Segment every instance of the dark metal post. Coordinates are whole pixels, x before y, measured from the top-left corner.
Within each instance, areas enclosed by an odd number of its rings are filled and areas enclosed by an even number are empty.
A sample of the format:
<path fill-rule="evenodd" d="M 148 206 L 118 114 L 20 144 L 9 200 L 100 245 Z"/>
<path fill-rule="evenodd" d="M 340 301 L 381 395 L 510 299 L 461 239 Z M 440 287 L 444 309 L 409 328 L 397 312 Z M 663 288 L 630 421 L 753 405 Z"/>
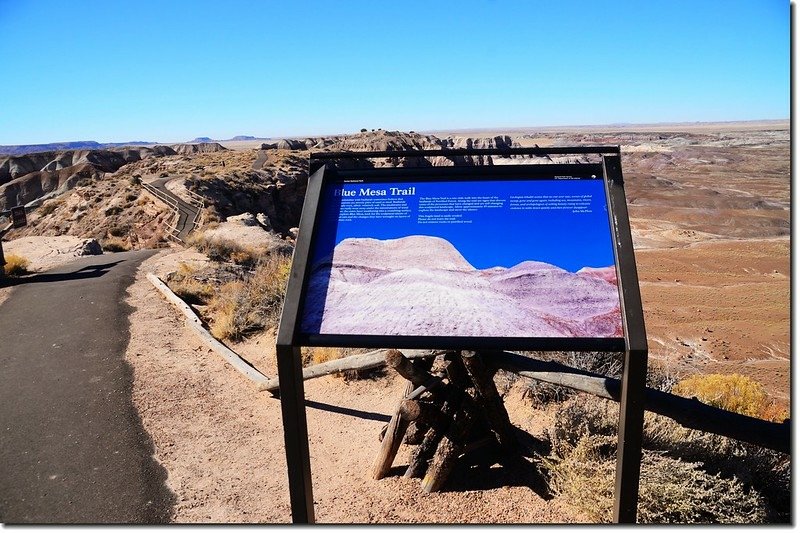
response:
<path fill-rule="evenodd" d="M 5 276 L 5 271 L 4 267 L 6 263 L 4 256 L 3 248 L 2 243 L 2 235 L 0 235 L 0 280 L 4 278 Z"/>
<path fill-rule="evenodd" d="M 325 166 L 317 169 L 309 178 L 300 224 L 301 231 L 298 235 L 278 331 L 276 346 L 282 415 L 292 517 L 293 523 L 313 523 L 315 519 L 307 424 L 300 348 L 294 340 L 299 318 L 303 279 L 306 273 L 311 241 L 311 229 L 315 227 L 316 209 L 320 199 Z"/>
<path fill-rule="evenodd" d="M 282 416 L 292 518 L 292 522 L 306 524 L 314 522 L 313 489 L 312 484 L 308 438 L 300 348 L 295 346 L 277 345 L 277 354 Z"/>
<path fill-rule="evenodd" d="M 615 523 L 636 523 L 642 450 L 645 394 L 647 367 L 647 341 L 629 219 L 624 190 L 620 155 L 603 157 L 604 171 L 607 177 L 610 212 L 614 218 L 615 245 L 620 274 L 619 281 L 626 342 L 626 346 L 621 387 L 616 476 L 613 518 Z"/>
<path fill-rule="evenodd" d="M 644 413 L 644 402 L 647 367 L 647 352 L 626 350 L 621 386 L 621 396 L 618 435 L 617 463 L 615 481 L 615 497 L 613 517 L 615 523 L 636 523 L 642 449 Z"/>

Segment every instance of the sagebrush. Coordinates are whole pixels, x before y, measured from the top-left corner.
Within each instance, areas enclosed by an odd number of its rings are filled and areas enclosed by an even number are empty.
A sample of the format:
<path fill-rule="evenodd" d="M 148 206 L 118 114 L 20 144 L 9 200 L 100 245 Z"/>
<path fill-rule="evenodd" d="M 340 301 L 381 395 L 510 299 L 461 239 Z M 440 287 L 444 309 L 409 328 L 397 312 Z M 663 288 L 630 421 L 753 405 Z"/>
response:
<path fill-rule="evenodd" d="M 668 418 L 647 412 L 645 418 L 639 513 L 640 521 L 654 523 L 752 523 L 788 521 L 790 509 L 789 498 L 790 464 L 788 456 L 721 436 L 685 428 Z M 580 510 L 598 521 L 609 521 L 612 503 L 619 404 L 581 393 L 571 398 L 558 407 L 553 428 L 547 431 L 552 452 L 544 462 L 552 477 L 553 489 Z"/>

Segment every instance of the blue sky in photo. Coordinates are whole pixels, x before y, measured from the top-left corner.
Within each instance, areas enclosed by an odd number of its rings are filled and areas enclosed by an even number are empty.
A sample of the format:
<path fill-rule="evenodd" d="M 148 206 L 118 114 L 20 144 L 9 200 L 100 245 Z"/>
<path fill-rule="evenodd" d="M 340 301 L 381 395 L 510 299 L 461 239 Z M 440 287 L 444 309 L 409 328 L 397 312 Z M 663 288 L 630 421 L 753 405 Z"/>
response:
<path fill-rule="evenodd" d="M 180 142 L 203 135 L 222 140 L 239 134 L 274 137 L 352 133 L 363 127 L 420 131 L 441 129 L 769 119 L 785 119 L 789 117 L 790 3 L 784 0 L 626 0 L 514 1 L 486 0 L 377 2 L 370 0 L 281 2 L 260 0 L 197 0 L 114 2 L 91 0 L 0 0 L 0 55 L 4 75 L 0 90 L 0 144 L 25 144 L 75 140 Z"/>
<path fill-rule="evenodd" d="M 394 239 L 412 235 L 425 235 L 447 239 L 477 270 L 497 266 L 512 267 L 524 261 L 542 261 L 574 272 L 585 266 L 603 267 L 615 264 L 603 180 L 598 178 L 594 180 L 508 180 L 436 182 L 397 182 L 364 185 L 356 183 L 330 184 L 325 191 L 324 205 L 314 260 L 329 254 L 335 245 L 348 238 Z M 508 201 L 503 208 L 483 209 L 461 215 L 472 223 L 455 223 L 417 224 L 418 197 L 496 196 L 502 198 L 535 195 L 591 196 L 588 212 L 574 213 L 570 210 L 510 210 Z M 411 210 L 411 217 L 403 219 L 355 219 L 351 221 L 338 221 L 340 198 L 333 191 L 341 189 L 358 192 L 362 188 L 389 190 L 392 186 L 401 189 L 415 187 L 415 196 L 404 196 Z M 369 197 L 370 201 L 381 202 L 380 197 Z"/>

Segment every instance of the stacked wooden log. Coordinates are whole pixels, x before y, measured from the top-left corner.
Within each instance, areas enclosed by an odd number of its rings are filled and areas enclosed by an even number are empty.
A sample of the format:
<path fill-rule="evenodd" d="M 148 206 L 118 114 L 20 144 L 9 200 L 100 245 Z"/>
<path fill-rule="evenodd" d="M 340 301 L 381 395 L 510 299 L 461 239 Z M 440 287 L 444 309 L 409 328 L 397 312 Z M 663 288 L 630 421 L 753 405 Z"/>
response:
<path fill-rule="evenodd" d="M 373 479 L 380 479 L 387 475 L 403 441 L 415 447 L 405 473 L 406 478 L 420 478 L 424 492 L 440 491 L 460 458 L 471 452 L 488 445 L 495 445 L 502 453 L 502 461 L 513 463 L 521 460 L 519 446 L 507 412 L 493 381 L 494 371 L 485 364 L 484 357 L 490 354 L 467 351 L 445 353 L 443 369 L 438 372 L 431 372 L 434 358 L 410 360 L 397 350 L 388 350 L 385 363 L 409 382 L 382 437 L 381 447 L 373 467 Z"/>

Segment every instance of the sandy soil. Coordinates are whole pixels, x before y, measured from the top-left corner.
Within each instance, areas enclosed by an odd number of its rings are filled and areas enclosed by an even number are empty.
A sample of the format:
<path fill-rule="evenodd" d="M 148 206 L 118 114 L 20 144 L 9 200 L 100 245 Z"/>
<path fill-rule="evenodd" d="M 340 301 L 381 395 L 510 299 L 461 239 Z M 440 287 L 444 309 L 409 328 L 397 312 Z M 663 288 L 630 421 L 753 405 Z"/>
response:
<path fill-rule="evenodd" d="M 695 243 L 685 247 L 641 250 L 636 253 L 651 357 L 672 363 L 681 371 L 708 373 L 742 373 L 762 383 L 770 395 L 788 405 L 789 398 L 790 356 L 789 334 L 790 326 L 790 244 L 788 238 L 749 240 L 722 240 L 706 243 Z"/>
<path fill-rule="evenodd" d="M 30 263 L 28 270 L 32 272 L 39 272 L 59 266 L 82 256 L 80 252 L 85 239 L 71 236 L 57 236 L 45 237 L 38 236 L 34 237 L 23 237 L 2 243 L 5 254 L 15 254 L 26 258 Z"/>
<path fill-rule="evenodd" d="M 24 237 L 3 242 L 4 255 L 16 254 L 29 261 L 28 271 L 33 272 L 41 272 L 70 262 L 82 256 L 80 252 L 85 239 L 71 236 L 57 236 L 47 237 L 38 236 L 34 237 Z M 13 287 L 0 287 L 0 305 L 11 295 Z"/>
<path fill-rule="evenodd" d="M 146 271 L 166 272 L 190 256 L 186 254 L 162 254 L 146 261 L 129 291 L 128 303 L 133 306 L 131 339 L 126 356 L 134 372 L 133 400 L 155 445 L 156 457 L 169 471 L 168 484 L 177 495 L 174 522 L 287 522 L 290 517 L 279 401 L 254 389 L 253 385 L 202 344 L 181 321 L 173 308 L 158 295 L 144 276 Z M 499 466 L 481 478 L 462 478 L 458 490 L 424 496 L 417 481 L 403 480 L 399 467 L 392 476 L 376 482 L 369 477 L 370 466 L 379 446 L 378 433 L 385 424 L 405 384 L 391 377 L 346 382 L 335 376 L 307 382 L 308 418 L 317 521 L 330 523 L 399 522 L 567 523 L 581 520 L 559 500 L 544 501 L 528 486 L 526 474 L 504 472 Z M 233 348 L 268 376 L 276 375 L 273 339 L 266 334 Z M 506 398 L 513 423 L 536 434 L 544 425 L 524 403 L 519 385 L 511 388 Z M 395 466 L 406 464 L 408 449 L 402 447 Z"/>

